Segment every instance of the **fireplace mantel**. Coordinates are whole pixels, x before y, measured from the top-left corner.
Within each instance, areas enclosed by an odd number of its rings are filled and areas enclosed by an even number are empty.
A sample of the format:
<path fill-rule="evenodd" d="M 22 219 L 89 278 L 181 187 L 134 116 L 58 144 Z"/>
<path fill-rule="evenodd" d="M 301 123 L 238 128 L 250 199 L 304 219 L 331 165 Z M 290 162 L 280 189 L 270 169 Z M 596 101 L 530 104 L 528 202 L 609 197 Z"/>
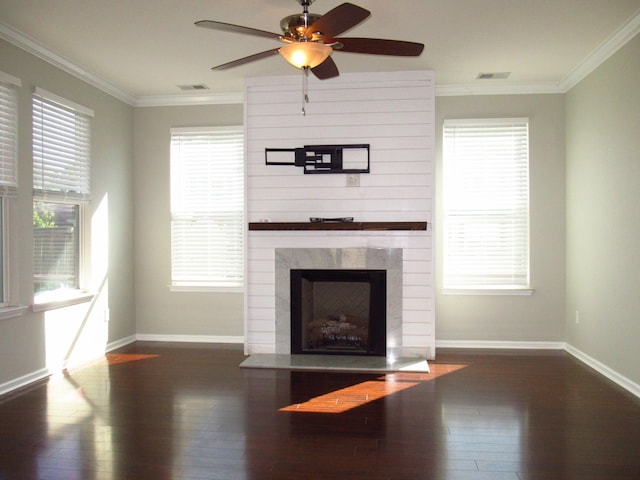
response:
<path fill-rule="evenodd" d="M 404 231 L 409 230 L 414 231 L 427 229 L 427 222 L 413 222 L 400 221 L 396 222 L 249 222 L 249 230 L 254 231 L 327 231 L 352 230 L 396 231 Z"/>

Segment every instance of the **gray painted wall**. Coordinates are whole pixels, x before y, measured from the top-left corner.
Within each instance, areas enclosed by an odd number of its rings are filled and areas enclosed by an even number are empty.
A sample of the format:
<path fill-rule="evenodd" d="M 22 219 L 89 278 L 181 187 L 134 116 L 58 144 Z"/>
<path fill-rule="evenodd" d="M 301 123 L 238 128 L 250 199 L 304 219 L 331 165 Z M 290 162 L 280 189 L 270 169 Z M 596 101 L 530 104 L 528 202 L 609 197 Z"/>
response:
<path fill-rule="evenodd" d="M 203 293 L 170 291 L 170 187 L 169 164 L 170 129 L 174 127 L 243 125 L 243 105 L 230 105 L 212 105 L 181 107 L 156 107 L 136 108 L 134 126 L 135 135 L 134 202 L 136 223 L 135 228 L 135 251 L 136 329 L 139 334 L 152 336 L 157 339 L 186 339 L 190 336 L 243 336 L 244 298 L 242 293 Z"/>
<path fill-rule="evenodd" d="M 502 95 L 491 96 L 436 97 L 436 137 L 438 141 L 436 156 L 436 198 L 439 205 L 442 199 L 442 128 L 444 119 L 476 118 L 529 117 L 530 123 L 530 225 L 531 282 L 534 292 L 531 296 L 451 295 L 442 295 L 442 236 L 438 235 L 436 241 L 436 342 L 564 342 L 565 225 L 564 95 Z M 441 210 L 437 209 L 436 231 L 442 232 Z"/>
<path fill-rule="evenodd" d="M 638 246 L 640 235 L 640 90 L 638 81 L 640 77 L 640 35 L 630 42 L 566 95 L 567 169 L 567 271 L 566 338 L 567 343 L 640 385 L 640 360 L 638 343 L 640 339 L 640 250 Z M 574 320 L 579 310 L 579 324 Z"/>
<path fill-rule="evenodd" d="M 95 115 L 92 121 L 92 200 L 89 209 L 95 243 L 103 246 L 101 251 L 92 252 L 108 260 L 108 270 L 94 271 L 91 282 L 98 292 L 94 303 L 35 313 L 30 307 L 21 317 L 0 320 L 0 389 L 47 374 L 48 369 L 97 355 L 110 343 L 132 336 L 135 332 L 133 274 L 133 216 L 132 203 L 133 181 L 133 108 L 124 103 L 0 39 L 0 70 L 21 79 L 22 85 L 19 91 L 19 196 L 15 206 L 15 217 L 8 230 L 17 259 L 18 281 L 16 293 L 17 304 L 28 306 L 32 305 L 32 200 L 31 107 L 33 86 L 38 86 L 94 110 Z M 104 321 L 107 310 L 110 318 L 108 324 Z"/>

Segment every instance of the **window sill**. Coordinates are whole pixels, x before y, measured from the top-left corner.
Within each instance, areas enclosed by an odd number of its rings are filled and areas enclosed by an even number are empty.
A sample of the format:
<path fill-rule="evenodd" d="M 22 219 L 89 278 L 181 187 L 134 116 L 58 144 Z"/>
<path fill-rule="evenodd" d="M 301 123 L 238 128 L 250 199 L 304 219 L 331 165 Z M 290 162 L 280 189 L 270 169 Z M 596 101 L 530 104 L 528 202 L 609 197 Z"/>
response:
<path fill-rule="evenodd" d="M 441 290 L 442 295 L 472 295 L 505 296 L 531 296 L 535 290 L 531 288 L 446 288 Z"/>
<path fill-rule="evenodd" d="M 18 317 L 22 315 L 26 311 L 28 307 L 26 306 L 9 306 L 7 307 L 0 307 L 0 320 L 8 319 Z"/>
<path fill-rule="evenodd" d="M 240 286 L 219 286 L 197 285 L 169 285 L 170 292 L 180 292 L 203 293 L 244 293 L 244 287 Z"/>
<path fill-rule="evenodd" d="M 72 291 L 70 292 L 54 292 L 47 295 L 43 295 L 39 298 L 35 300 L 32 309 L 35 312 L 40 312 L 50 310 L 86 303 L 92 301 L 95 295 L 94 293 L 81 291 Z"/>

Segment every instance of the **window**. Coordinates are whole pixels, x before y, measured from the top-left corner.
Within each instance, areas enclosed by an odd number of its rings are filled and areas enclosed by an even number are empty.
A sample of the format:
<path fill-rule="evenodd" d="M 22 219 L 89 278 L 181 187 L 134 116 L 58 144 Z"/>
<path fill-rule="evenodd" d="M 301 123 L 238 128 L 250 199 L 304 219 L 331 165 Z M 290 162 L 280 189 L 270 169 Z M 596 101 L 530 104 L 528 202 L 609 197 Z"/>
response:
<path fill-rule="evenodd" d="M 8 270 L 9 246 L 8 229 L 9 219 L 9 205 L 17 195 L 17 106 L 18 94 L 17 89 L 20 85 L 20 80 L 0 71 L 0 308 L 9 305 L 9 274 Z"/>
<path fill-rule="evenodd" d="M 90 132 L 92 111 L 53 94 L 37 88 L 33 98 L 33 185 L 34 191 L 33 214 L 34 246 L 34 292 L 37 304 L 59 299 L 66 292 L 78 291 L 82 286 L 83 253 L 82 244 L 84 227 L 83 212 L 90 196 Z"/>
<path fill-rule="evenodd" d="M 529 202 L 528 157 L 528 119 L 511 119 L 447 120 L 444 124 L 443 159 L 444 252 L 443 271 L 443 285 L 446 293 L 455 293 L 458 289 L 465 293 L 475 289 L 482 293 L 529 293 Z"/>
<path fill-rule="evenodd" d="M 171 284 L 173 289 L 195 290 L 203 288 L 238 290 L 244 285 L 244 144 L 242 127 L 171 129 Z"/>

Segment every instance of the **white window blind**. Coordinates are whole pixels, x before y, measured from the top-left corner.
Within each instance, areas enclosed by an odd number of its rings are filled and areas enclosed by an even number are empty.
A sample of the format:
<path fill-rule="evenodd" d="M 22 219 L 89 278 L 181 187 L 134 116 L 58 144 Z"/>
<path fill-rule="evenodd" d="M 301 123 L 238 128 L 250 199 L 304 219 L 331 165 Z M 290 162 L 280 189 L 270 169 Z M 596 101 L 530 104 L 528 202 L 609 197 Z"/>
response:
<path fill-rule="evenodd" d="M 172 255 L 172 285 L 186 287 L 242 287 L 244 272 L 244 142 L 242 127 L 218 127 L 220 128 L 171 129 L 171 233 Z"/>
<path fill-rule="evenodd" d="M 33 180 L 34 194 L 40 198 L 53 199 L 66 199 L 87 200 L 90 194 L 90 121 L 92 111 L 37 88 L 33 97 Z"/>
<path fill-rule="evenodd" d="M 528 119 L 508 119 L 448 120 L 444 122 L 443 169 L 444 238 L 443 285 L 445 289 L 529 289 L 529 192 Z"/>
<path fill-rule="evenodd" d="M 20 84 L 19 80 L 0 72 L 0 196 L 7 197 L 14 197 L 17 193 L 17 88 Z"/>
<path fill-rule="evenodd" d="M 73 102 L 38 88 L 34 92 L 32 110 L 33 136 L 33 187 L 34 191 L 33 214 L 34 282 L 36 303 L 50 299 L 54 301 L 59 292 L 80 289 L 81 255 L 81 232 L 87 230 L 81 217 L 82 205 L 88 201 L 90 196 L 90 135 L 92 111 Z"/>

